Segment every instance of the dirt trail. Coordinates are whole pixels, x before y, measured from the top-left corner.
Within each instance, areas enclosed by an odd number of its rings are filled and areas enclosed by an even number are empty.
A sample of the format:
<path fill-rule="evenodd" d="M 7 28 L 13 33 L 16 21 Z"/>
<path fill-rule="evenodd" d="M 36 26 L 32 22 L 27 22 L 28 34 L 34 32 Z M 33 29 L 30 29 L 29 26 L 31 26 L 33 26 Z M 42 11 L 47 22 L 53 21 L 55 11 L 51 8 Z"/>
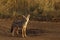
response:
<path fill-rule="evenodd" d="M 6 20 L 2 19 L 1 21 L 0 19 L 0 40 L 60 40 L 60 22 L 44 22 L 34 21 L 30 21 L 28 25 L 27 31 L 27 35 L 29 35 L 25 38 L 20 37 L 22 36 L 15 37 L 17 36 L 13 37 L 11 36 L 10 29 L 12 21 L 10 20 Z"/>

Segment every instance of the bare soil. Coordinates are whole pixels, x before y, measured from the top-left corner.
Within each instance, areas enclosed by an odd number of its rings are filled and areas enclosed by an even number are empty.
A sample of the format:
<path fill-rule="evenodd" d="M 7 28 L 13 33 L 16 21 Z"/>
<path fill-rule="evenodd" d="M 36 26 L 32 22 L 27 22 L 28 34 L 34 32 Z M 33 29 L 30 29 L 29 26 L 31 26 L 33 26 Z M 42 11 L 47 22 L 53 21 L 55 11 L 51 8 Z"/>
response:
<path fill-rule="evenodd" d="M 19 36 L 12 37 L 10 32 L 11 24 L 12 24 L 12 20 L 0 19 L 0 40 L 60 40 L 60 22 L 47 22 L 35 21 L 30 21 L 27 27 L 27 37 L 23 38 L 22 38 L 20 33 Z"/>

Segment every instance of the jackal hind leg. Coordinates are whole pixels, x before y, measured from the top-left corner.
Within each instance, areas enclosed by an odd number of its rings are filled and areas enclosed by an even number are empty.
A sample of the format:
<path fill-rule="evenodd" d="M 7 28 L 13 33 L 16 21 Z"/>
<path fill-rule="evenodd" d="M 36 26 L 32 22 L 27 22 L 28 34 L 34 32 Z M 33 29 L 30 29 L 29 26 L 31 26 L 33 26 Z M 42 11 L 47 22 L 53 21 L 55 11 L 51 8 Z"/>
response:
<path fill-rule="evenodd" d="M 12 32 L 12 36 L 16 36 L 14 35 L 17 34 L 17 29 L 18 31 L 17 27 L 14 27 Z"/>
<path fill-rule="evenodd" d="M 16 32 L 18 36 L 19 34 L 19 27 L 17 27 Z"/>
<path fill-rule="evenodd" d="M 13 28 L 12 35 L 13 37 L 15 34 L 14 35 L 15 31 Z"/>

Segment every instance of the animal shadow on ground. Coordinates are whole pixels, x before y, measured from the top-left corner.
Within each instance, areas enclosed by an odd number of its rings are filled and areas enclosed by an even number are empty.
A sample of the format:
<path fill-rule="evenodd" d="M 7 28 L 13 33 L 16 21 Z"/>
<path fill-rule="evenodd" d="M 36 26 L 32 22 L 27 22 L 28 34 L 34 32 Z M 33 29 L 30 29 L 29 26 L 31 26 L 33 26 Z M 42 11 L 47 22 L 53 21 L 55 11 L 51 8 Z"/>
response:
<path fill-rule="evenodd" d="M 27 29 L 26 32 L 27 36 L 40 36 L 44 33 L 46 32 L 46 31 L 39 29 Z M 19 33 L 21 36 L 22 32 L 21 31 L 23 30 L 19 30 Z"/>
<path fill-rule="evenodd" d="M 40 29 L 31 29 L 27 30 L 27 35 L 30 36 L 40 36 L 46 31 L 44 31 Z"/>

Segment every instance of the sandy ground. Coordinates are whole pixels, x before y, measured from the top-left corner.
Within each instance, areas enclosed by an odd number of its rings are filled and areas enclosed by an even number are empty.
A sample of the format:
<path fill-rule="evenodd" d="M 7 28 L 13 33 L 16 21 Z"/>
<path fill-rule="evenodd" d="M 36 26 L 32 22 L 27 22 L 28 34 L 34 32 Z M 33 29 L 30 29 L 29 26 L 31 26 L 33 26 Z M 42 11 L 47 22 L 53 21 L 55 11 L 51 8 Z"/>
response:
<path fill-rule="evenodd" d="M 44 22 L 34 21 L 30 21 L 27 28 L 27 37 L 26 38 L 22 38 L 20 33 L 20 36 L 16 37 L 18 36 L 13 37 L 11 36 L 10 29 L 12 22 L 11 20 L 6 20 L 2 19 L 4 20 L 0 20 L 0 40 L 60 40 L 60 22 Z"/>

